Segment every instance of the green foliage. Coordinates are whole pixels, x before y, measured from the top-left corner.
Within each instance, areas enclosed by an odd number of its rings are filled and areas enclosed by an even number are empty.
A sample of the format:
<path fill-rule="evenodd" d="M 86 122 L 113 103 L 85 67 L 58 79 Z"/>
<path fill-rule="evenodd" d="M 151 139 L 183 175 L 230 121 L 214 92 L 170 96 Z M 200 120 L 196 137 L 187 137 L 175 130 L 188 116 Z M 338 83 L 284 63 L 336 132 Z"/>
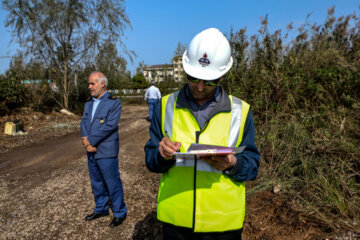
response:
<path fill-rule="evenodd" d="M 150 85 L 149 84 L 146 80 L 142 73 L 137 73 L 139 74 L 134 75 L 131 81 L 131 88 L 136 89 L 141 89 L 146 88 Z"/>
<path fill-rule="evenodd" d="M 248 40 L 245 29 L 230 33 L 230 43 L 233 51 L 234 65 L 222 83 L 228 92 L 252 104 L 257 128 L 256 142 L 262 155 L 261 185 L 259 189 L 277 184 L 281 184 L 283 191 L 293 200 L 293 207 L 303 214 L 318 220 L 325 230 L 343 231 L 344 229 L 360 233 L 360 131 L 360 60 L 360 23 L 359 16 L 352 15 L 335 19 L 334 9 L 330 9 L 325 23 L 321 25 L 307 23 L 299 28 L 299 33 L 292 42 L 287 39 L 288 33 L 282 36 L 281 31 L 269 32 L 267 25 L 267 16 L 262 21 L 262 25 L 258 35 L 253 36 Z M 293 29 L 290 23 L 288 30 Z"/>
<path fill-rule="evenodd" d="M 360 109 L 349 109 L 341 108 L 337 110 L 326 110 L 322 113 L 297 111 L 292 115 L 271 115 L 272 119 L 267 123 L 259 121 L 257 125 L 257 142 L 262 155 L 262 179 L 265 185 L 280 183 L 283 189 L 294 201 L 292 206 L 304 214 L 320 220 L 326 227 L 339 230 L 346 229 L 357 232 L 359 231 L 359 226 L 352 224 L 359 221 L 360 211 L 360 154 L 359 145 L 360 135 L 358 131 L 360 124 L 360 119 L 357 113 Z"/>
<path fill-rule="evenodd" d="M 108 40 L 101 46 L 98 54 L 95 59 L 96 63 L 96 69 L 101 72 L 107 77 L 108 81 L 108 89 L 118 89 L 125 88 L 129 86 L 130 78 L 130 73 L 126 69 L 127 63 L 125 59 L 119 56 L 117 50 L 116 45 L 112 42 Z"/>
<path fill-rule="evenodd" d="M 45 66 L 41 63 L 31 59 L 27 63 L 21 52 L 12 58 L 10 63 L 10 67 L 3 77 L 1 88 L 4 93 L 1 95 L 5 98 L 2 102 L 2 113 L 6 114 L 12 111 L 16 111 L 19 107 L 27 106 L 33 108 L 34 110 L 43 112 L 50 111 L 56 106 L 56 93 L 52 91 L 48 82 L 48 75 Z"/>
<path fill-rule="evenodd" d="M 21 83 L 21 82 L 14 77 L 11 77 L 6 79 L 4 78 L 0 79 L 0 116 L 10 113 L 17 110 L 18 109 L 23 106 L 24 106 L 26 98 L 26 93 L 27 93 L 26 89 Z"/>
<path fill-rule="evenodd" d="M 61 0 L 57 1 L 45 0 L 20 0 L 16 1 L 4 0 L 1 5 L 8 13 L 5 25 L 11 28 L 13 35 L 27 55 L 39 60 L 49 69 L 49 75 L 52 80 L 55 81 L 59 89 L 59 97 L 58 102 L 61 107 L 69 109 L 69 100 L 74 90 L 75 71 L 82 67 L 87 62 L 94 62 L 94 58 L 100 46 L 105 42 L 116 43 L 130 58 L 135 54 L 131 51 L 128 51 L 122 41 L 124 31 L 127 27 L 131 27 L 130 22 L 125 12 L 125 5 L 124 0 L 117 1 L 111 0 L 104 0 L 100 1 L 92 0 L 85 0 L 69 1 Z"/>
<path fill-rule="evenodd" d="M 50 87 L 49 83 L 47 81 L 43 81 L 40 83 L 35 85 L 29 86 L 28 85 L 28 89 L 31 95 L 31 99 L 29 99 L 29 101 L 28 105 L 33 109 L 36 111 L 43 112 L 50 112 L 58 106 L 55 99 L 58 99 L 57 93 L 53 92 L 53 91 Z"/>
<path fill-rule="evenodd" d="M 169 76 L 166 76 L 164 80 L 158 84 L 158 87 L 162 95 L 163 96 L 164 96 L 173 92 L 177 89 L 180 89 L 183 85 L 183 83 L 177 82 L 175 81 L 173 77 Z"/>
<path fill-rule="evenodd" d="M 90 97 L 88 86 L 88 79 L 91 73 L 95 71 L 95 70 L 92 65 L 92 64 L 87 63 L 85 67 L 81 69 L 79 69 L 76 75 L 77 83 L 77 85 L 72 92 L 70 96 L 69 102 L 71 103 L 69 107 L 71 112 L 81 115 L 82 115 L 84 108 L 84 103 L 88 100 L 89 100 L 91 96 Z"/>

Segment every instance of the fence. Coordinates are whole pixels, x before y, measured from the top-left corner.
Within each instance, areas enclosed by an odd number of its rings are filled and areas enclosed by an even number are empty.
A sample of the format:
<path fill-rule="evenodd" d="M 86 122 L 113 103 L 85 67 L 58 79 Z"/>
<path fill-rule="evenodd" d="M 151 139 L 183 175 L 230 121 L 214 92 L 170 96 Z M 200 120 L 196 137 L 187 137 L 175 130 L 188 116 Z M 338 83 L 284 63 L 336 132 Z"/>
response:
<path fill-rule="evenodd" d="M 141 94 L 145 94 L 146 90 L 147 89 L 116 89 L 114 90 L 107 90 L 110 94 L 115 95 L 124 95 Z"/>

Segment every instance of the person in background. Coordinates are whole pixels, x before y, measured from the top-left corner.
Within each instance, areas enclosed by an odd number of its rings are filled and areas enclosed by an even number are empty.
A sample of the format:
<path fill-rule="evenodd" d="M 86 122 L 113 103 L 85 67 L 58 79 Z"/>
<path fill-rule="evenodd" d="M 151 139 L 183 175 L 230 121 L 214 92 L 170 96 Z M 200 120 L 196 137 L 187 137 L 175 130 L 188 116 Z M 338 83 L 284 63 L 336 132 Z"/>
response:
<path fill-rule="evenodd" d="M 193 38 L 183 56 L 183 66 L 187 76 L 188 83 L 180 90 L 162 98 L 161 102 L 155 106 L 153 118 L 149 130 L 150 139 L 145 146 L 145 159 L 147 167 L 151 172 L 162 173 L 158 196 L 157 211 L 157 218 L 163 222 L 163 238 L 172 240 L 181 239 L 241 239 L 245 214 L 245 181 L 256 179 L 260 160 L 260 155 L 254 142 L 255 136 L 254 120 L 248 103 L 238 98 L 227 94 L 219 84 L 231 67 L 233 62 L 229 43 L 225 37 L 218 29 L 210 28 L 199 33 Z M 185 160 L 174 160 L 172 155 L 176 152 L 185 152 L 192 143 L 226 146 L 231 147 L 243 147 L 243 152 L 236 154 L 229 154 L 222 156 L 201 157 L 195 156 Z"/>
<path fill-rule="evenodd" d="M 159 89 L 155 86 L 155 82 L 153 81 L 152 80 L 151 85 L 146 91 L 144 98 L 145 100 L 148 104 L 149 110 L 149 121 L 153 120 L 152 119 L 153 114 L 153 110 L 156 104 L 158 103 L 161 98 L 161 94 Z"/>
<path fill-rule="evenodd" d="M 119 146 L 118 125 L 121 113 L 121 104 L 120 100 L 110 95 L 106 90 L 108 81 L 104 74 L 100 72 L 94 72 L 89 77 L 89 89 L 92 99 L 85 103 L 84 112 L 81 121 L 81 129 L 82 143 L 87 152 L 88 162 L 88 169 L 95 201 L 95 207 L 93 213 L 87 216 L 84 220 L 89 221 L 105 216 L 109 215 L 109 203 L 112 202 L 113 219 L 110 224 L 110 227 L 115 227 L 121 224 L 126 217 L 127 209 L 124 200 L 122 183 L 120 177 L 118 161 Z"/>

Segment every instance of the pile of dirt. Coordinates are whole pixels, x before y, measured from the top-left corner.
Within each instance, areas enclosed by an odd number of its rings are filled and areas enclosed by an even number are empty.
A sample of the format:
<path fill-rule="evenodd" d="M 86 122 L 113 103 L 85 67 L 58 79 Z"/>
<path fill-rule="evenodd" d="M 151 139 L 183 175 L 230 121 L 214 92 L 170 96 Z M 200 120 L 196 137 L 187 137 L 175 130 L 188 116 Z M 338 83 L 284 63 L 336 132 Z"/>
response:
<path fill-rule="evenodd" d="M 11 149 L 18 146 L 26 145 L 34 143 L 43 141 L 48 138 L 51 138 L 63 136 L 71 132 L 76 131 L 79 127 L 81 117 L 76 115 L 69 115 L 62 113 L 54 111 L 48 114 L 43 113 L 34 111 L 30 108 L 23 108 L 13 114 L 9 115 L 0 117 L 0 153 L 6 152 Z M 23 123 L 24 131 L 25 135 L 12 136 L 4 134 L 4 130 L 6 122 L 13 122 L 15 121 L 20 121 Z"/>
<path fill-rule="evenodd" d="M 269 190 L 253 193 L 247 200 L 246 219 L 245 218 L 244 232 L 248 239 L 271 239 L 278 240 L 297 239 L 301 240 L 320 239 L 326 239 L 327 234 L 323 232 L 318 228 L 312 226 L 311 221 L 306 222 L 305 218 L 300 218 L 299 212 L 292 208 L 290 199 L 280 193 L 276 194 Z"/>

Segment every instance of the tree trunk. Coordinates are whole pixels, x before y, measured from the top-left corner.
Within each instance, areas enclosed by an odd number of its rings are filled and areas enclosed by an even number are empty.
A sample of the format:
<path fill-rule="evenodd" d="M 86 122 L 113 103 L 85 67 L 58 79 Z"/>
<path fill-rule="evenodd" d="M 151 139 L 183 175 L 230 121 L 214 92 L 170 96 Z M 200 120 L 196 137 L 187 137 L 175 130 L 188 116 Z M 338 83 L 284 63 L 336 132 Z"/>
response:
<path fill-rule="evenodd" d="M 64 65 L 63 82 L 63 94 L 62 92 L 63 100 L 63 107 L 68 110 L 69 108 L 69 98 L 68 100 L 69 94 L 69 87 L 67 72 L 67 65 L 66 61 L 64 61 Z"/>

